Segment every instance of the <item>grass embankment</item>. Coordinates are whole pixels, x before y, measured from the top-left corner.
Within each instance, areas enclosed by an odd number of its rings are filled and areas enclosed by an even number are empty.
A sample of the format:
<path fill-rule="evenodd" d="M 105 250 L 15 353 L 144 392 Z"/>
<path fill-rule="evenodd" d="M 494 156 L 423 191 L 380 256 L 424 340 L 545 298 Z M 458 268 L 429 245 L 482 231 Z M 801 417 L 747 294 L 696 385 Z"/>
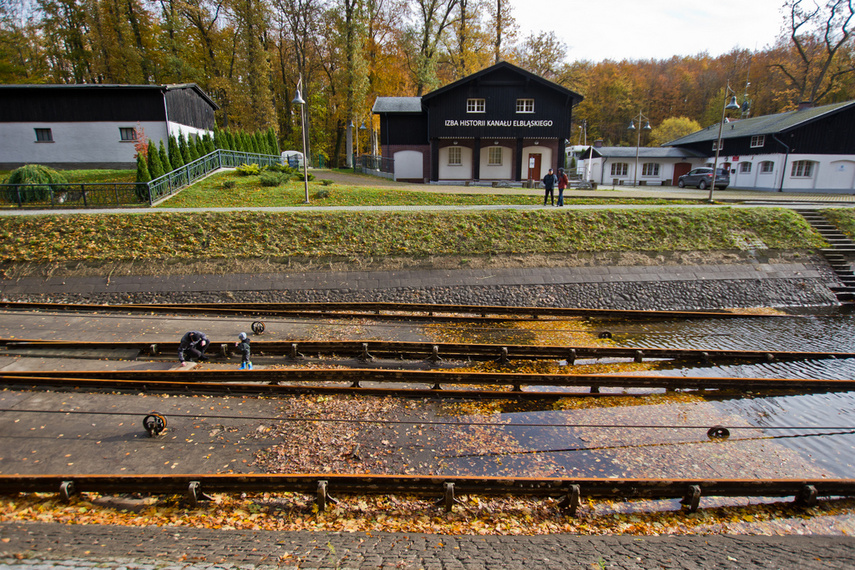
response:
<path fill-rule="evenodd" d="M 305 187 L 303 181 L 290 181 L 279 186 L 265 187 L 261 185 L 259 175 L 243 176 L 233 171 L 219 173 L 196 183 L 160 204 L 161 207 L 178 208 L 207 207 L 274 207 L 329 206 L 441 206 L 502 205 L 537 205 L 543 202 L 542 190 L 527 194 L 484 193 L 489 188 L 480 188 L 481 192 L 465 193 L 444 193 L 407 189 L 406 185 L 392 183 L 389 187 L 377 185 L 388 182 L 371 176 L 346 173 L 347 179 L 355 183 L 335 183 L 325 186 L 321 181 L 324 177 L 342 173 L 329 171 L 315 170 L 316 179 L 308 184 L 310 203 L 305 205 Z M 619 197 L 573 198 L 569 190 L 564 202 L 568 205 L 614 204 L 693 204 L 698 202 L 660 199 L 628 199 Z"/>
<path fill-rule="evenodd" d="M 826 209 L 821 212 L 824 215 L 841 231 L 851 239 L 855 240 L 855 211 L 849 208 L 840 208 L 838 209 Z"/>
<path fill-rule="evenodd" d="M 613 251 L 703 251 L 740 249 L 739 238 L 757 238 L 770 249 L 801 250 L 823 247 L 824 242 L 799 215 L 785 209 L 720 209 L 602 210 L 580 211 L 568 210 L 444 212 L 357 212 L 287 213 L 245 212 L 47 215 L 0 218 L 0 262 L 99 262 L 183 259 L 331 257 L 339 258 L 404 256 L 409 257 L 453 255 L 478 256 Z"/>

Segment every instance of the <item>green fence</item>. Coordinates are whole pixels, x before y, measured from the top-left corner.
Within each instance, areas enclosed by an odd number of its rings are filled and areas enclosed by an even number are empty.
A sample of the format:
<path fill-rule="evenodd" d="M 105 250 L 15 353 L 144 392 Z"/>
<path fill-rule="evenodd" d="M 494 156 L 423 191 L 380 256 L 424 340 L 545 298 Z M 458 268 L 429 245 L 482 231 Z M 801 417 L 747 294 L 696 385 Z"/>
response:
<path fill-rule="evenodd" d="M 145 207 L 174 193 L 217 169 L 237 167 L 243 164 L 255 164 L 266 166 L 282 163 L 280 156 L 249 153 L 219 149 L 148 183 L 76 183 L 54 184 L 0 184 L 0 206 L 39 209 L 103 208 L 118 207 Z"/>

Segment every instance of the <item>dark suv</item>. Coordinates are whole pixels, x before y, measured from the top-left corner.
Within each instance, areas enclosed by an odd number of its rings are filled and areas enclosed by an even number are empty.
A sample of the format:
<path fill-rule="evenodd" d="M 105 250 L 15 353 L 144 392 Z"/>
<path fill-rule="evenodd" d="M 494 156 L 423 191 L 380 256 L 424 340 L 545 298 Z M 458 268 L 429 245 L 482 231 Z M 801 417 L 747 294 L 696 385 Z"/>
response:
<path fill-rule="evenodd" d="M 710 167 L 702 167 L 691 170 L 690 172 L 679 177 L 678 181 L 678 185 L 681 189 L 686 186 L 695 186 L 702 190 L 708 188 L 712 182 L 712 173 L 713 169 Z M 729 183 L 729 169 L 719 168 L 716 173 L 715 188 L 720 189 L 724 189 L 728 187 Z"/>

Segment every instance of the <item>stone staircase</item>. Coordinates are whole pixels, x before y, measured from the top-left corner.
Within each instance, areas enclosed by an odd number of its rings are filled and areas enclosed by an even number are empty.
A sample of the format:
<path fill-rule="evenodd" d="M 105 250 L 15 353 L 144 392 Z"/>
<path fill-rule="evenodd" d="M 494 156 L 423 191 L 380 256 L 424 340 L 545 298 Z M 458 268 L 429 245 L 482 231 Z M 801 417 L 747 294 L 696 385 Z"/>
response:
<path fill-rule="evenodd" d="M 806 220 L 832 247 L 819 250 L 834 271 L 842 286 L 829 288 L 835 293 L 839 302 L 845 304 L 855 304 L 855 272 L 853 272 L 853 258 L 855 258 L 855 243 L 844 234 L 823 215 L 818 210 L 798 209 L 798 213 L 803 216 Z"/>

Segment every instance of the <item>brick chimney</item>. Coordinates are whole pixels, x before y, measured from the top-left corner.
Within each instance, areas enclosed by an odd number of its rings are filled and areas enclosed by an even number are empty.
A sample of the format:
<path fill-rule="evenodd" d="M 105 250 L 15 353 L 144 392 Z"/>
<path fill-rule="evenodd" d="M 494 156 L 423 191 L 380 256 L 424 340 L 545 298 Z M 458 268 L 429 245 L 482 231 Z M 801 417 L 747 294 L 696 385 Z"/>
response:
<path fill-rule="evenodd" d="M 800 111 L 805 109 L 809 109 L 814 107 L 814 103 L 811 101 L 803 101 L 798 104 L 798 106 L 797 110 Z"/>
<path fill-rule="evenodd" d="M 602 148 L 603 146 L 603 140 L 601 139 L 596 139 L 593 144 L 594 148 Z"/>

